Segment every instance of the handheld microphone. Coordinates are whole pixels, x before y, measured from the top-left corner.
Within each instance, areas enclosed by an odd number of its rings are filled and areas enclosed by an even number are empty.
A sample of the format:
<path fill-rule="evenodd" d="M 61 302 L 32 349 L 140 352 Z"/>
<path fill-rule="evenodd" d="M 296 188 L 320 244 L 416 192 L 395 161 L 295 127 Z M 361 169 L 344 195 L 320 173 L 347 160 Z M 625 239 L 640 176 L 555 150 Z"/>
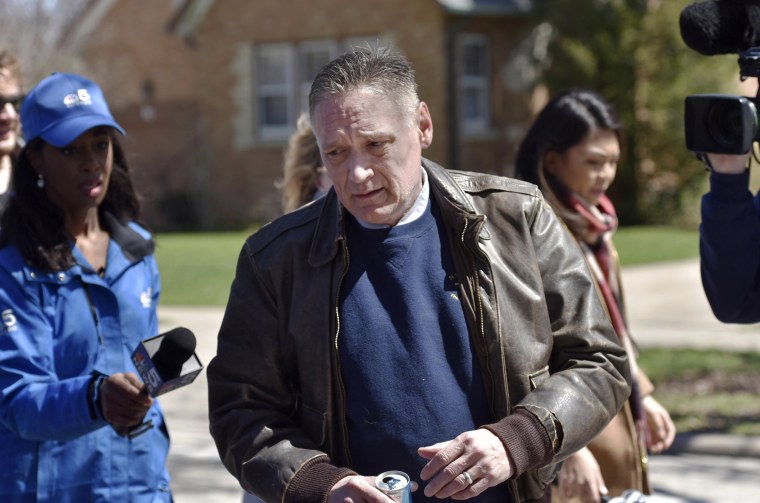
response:
<path fill-rule="evenodd" d="M 154 397 L 191 383 L 201 371 L 203 366 L 195 353 L 196 341 L 194 334 L 188 329 L 183 327 L 178 327 L 157 336 L 142 341 L 134 351 L 132 355 L 133 362 L 145 384 L 147 392 Z"/>
<path fill-rule="evenodd" d="M 194 334 L 189 330 L 183 327 L 177 327 L 164 334 L 164 338 L 161 341 L 158 349 L 152 356 L 153 363 L 161 378 L 165 381 L 179 377 L 183 366 L 186 361 L 191 358 L 194 353 L 196 345 L 196 340 Z"/>
<path fill-rule="evenodd" d="M 708 1 L 691 4 L 682 10 L 679 21 L 681 37 L 688 47 L 704 55 L 736 54 L 760 45 L 760 3 L 756 0 L 725 0 L 721 1 Z"/>

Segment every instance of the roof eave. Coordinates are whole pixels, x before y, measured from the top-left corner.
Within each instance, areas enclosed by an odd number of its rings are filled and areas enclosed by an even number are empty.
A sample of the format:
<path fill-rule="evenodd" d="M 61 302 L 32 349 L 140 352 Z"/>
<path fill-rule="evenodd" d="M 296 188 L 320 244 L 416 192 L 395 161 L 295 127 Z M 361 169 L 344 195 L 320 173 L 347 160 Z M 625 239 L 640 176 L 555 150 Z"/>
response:
<path fill-rule="evenodd" d="M 437 0 L 439 4 L 446 13 L 459 16 L 480 16 L 497 17 L 521 15 L 527 14 L 533 10 L 533 4 L 532 0 L 503 0 L 499 1 L 489 0 Z"/>
<path fill-rule="evenodd" d="M 214 0 L 187 0 L 177 9 L 176 14 L 167 25 L 167 31 L 174 33 L 184 38 L 192 37 L 204 20 L 207 14 L 213 5 Z"/>

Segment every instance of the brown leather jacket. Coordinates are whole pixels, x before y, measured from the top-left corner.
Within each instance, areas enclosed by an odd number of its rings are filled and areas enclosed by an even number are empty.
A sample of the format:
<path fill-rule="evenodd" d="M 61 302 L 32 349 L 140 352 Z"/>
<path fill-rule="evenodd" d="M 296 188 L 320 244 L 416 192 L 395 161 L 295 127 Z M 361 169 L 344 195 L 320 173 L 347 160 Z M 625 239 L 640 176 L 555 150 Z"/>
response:
<path fill-rule="evenodd" d="M 555 474 L 555 464 L 590 441 L 612 419 L 629 394 L 628 361 L 601 306 L 579 248 L 532 184 L 493 175 L 448 171 L 425 159 L 431 193 L 446 224 L 460 283 L 460 296 L 496 423 L 519 409 L 534 415 L 543 427 L 555 454 L 546 467 L 517 474 L 510 484 L 514 501 L 539 498 Z M 245 489 L 268 501 L 285 501 L 290 484 L 299 471 L 311 463 L 328 461 L 337 467 L 350 467 L 344 418 L 345 398 L 337 349 L 340 333 L 339 292 L 349 259 L 340 204 L 332 190 L 320 200 L 273 221 L 249 237 L 242 249 L 219 337 L 217 354 L 208 367 L 210 428 L 224 464 Z"/>

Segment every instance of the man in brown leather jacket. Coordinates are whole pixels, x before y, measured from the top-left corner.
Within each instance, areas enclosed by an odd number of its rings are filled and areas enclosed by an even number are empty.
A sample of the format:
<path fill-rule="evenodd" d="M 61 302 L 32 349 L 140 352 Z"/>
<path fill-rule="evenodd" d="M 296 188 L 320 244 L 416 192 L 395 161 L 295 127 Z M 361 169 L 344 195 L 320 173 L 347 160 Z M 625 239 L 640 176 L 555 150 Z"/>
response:
<path fill-rule="evenodd" d="M 448 171 L 421 156 L 432 140 L 433 128 L 428 106 L 418 99 L 413 69 L 403 56 L 379 49 L 349 53 L 328 64 L 314 80 L 309 100 L 312 123 L 333 187 L 325 197 L 266 225 L 249 237 L 242 249 L 219 337 L 217 355 L 208 367 L 210 427 L 223 463 L 248 491 L 269 502 L 317 501 L 389 502 L 375 486 L 375 477 L 384 470 L 404 470 L 419 489 L 412 495 L 416 503 L 444 498 L 478 501 L 548 501 L 557 463 L 589 442 L 618 411 L 629 392 L 629 365 L 601 306 L 580 251 L 533 185 L 494 175 Z"/>

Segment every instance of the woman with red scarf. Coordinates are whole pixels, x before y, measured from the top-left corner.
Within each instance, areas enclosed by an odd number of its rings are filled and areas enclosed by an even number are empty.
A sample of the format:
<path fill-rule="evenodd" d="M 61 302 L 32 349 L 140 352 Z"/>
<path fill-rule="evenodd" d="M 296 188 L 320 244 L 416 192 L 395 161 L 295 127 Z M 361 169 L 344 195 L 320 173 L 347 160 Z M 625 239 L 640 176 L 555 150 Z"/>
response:
<path fill-rule="evenodd" d="M 574 90 L 556 96 L 540 112 L 521 145 L 517 157 L 517 177 L 538 185 L 546 199 L 579 243 L 597 285 L 600 297 L 607 310 L 622 346 L 626 348 L 631 364 L 632 392 L 629 400 L 605 430 L 587 446 L 567 459 L 558 475 L 557 486 L 552 498 L 555 503 L 572 501 L 599 502 L 602 495 L 618 496 L 630 488 L 648 494 L 652 491 L 647 479 L 647 450 L 658 454 L 671 446 L 675 436 L 675 427 L 668 412 L 652 397 L 653 386 L 636 364 L 637 354 L 626 323 L 619 263 L 611 238 L 618 224 L 614 206 L 605 193 L 614 179 L 621 148 L 621 127 L 612 107 L 594 92 Z"/>

